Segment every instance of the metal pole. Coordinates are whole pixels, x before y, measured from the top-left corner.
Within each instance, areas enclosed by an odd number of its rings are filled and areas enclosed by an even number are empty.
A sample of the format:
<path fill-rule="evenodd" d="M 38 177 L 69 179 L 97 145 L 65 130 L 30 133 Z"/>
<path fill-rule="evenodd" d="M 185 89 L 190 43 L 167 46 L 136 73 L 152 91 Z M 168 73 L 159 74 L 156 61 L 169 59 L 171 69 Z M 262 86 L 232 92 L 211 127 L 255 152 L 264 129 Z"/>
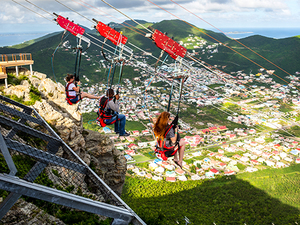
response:
<path fill-rule="evenodd" d="M 168 105 L 167 112 L 171 111 L 170 110 L 170 107 L 172 95 L 174 83 L 174 80 L 172 80 L 171 92 L 170 93 Z"/>

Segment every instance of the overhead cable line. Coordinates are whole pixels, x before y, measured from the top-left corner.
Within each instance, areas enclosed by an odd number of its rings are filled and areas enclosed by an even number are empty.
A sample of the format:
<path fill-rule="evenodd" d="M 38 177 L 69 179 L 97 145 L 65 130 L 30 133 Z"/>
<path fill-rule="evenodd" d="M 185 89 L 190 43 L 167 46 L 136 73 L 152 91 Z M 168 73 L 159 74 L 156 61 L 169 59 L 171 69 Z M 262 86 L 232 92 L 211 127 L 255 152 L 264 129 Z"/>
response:
<path fill-rule="evenodd" d="M 184 7 L 180 4 L 174 1 L 175 0 L 169 0 L 174 3 L 188 12 L 200 19 L 206 23 L 210 25 L 222 33 L 229 37 L 235 41 L 248 49 L 254 53 L 270 63 L 281 70 L 289 75 L 291 74 L 289 73 L 288 72 L 277 65 L 269 60 L 258 53 L 244 44 L 239 41 L 238 40 L 231 37 L 224 32 L 207 21 L 197 15 Z"/>
<path fill-rule="evenodd" d="M 74 12 L 88 20 L 93 23 L 93 21 L 91 20 L 79 13 L 75 10 L 71 8 L 57 0 L 55 0 L 55 1 L 64 6 L 70 10 Z"/>
<path fill-rule="evenodd" d="M 33 10 L 27 7 L 22 4 L 17 2 L 18 1 L 13 0 L 12 1 L 21 6 L 25 8 L 34 13 L 35 13 L 41 17 L 42 17 L 50 21 L 51 22 L 56 23 L 52 20 L 51 20 L 48 18 Z"/>
<path fill-rule="evenodd" d="M 34 11 L 29 9 L 29 8 L 26 7 L 21 4 L 20 4 L 16 2 L 16 3 L 30 10 L 31 11 L 33 11 L 33 12 L 38 14 L 38 13 Z M 93 42 L 90 43 L 96 44 L 95 45 L 100 47 L 100 46 Z M 202 63 L 198 61 L 199 60 L 193 60 L 199 63 Z M 81 14 L 76 12 L 78 14 L 82 16 Z M 144 70 L 146 71 L 152 73 L 150 71 Z M 71 9 L 70 8 L 66 6 L 68 8 L 71 10 Z M 99 41 L 101 40 L 96 39 Z M 59 2 L 57 0 L 55 1 Z M 72 11 L 76 11 L 74 10 L 72 10 Z M 140 62 L 137 60 L 136 60 L 136 61 Z M 29 0 L 28 2 L 30 3 Z M 83 17 L 85 18 L 84 15 Z M 52 20 L 51 22 L 53 22 Z M 14 0 L 13 1 L 15 2 Z"/>
<path fill-rule="evenodd" d="M 188 22 L 183 20 L 179 17 L 165 9 L 164 8 L 149 0 L 146 0 L 161 9 L 175 17 L 180 20 L 192 27 L 198 30 L 211 38 L 216 41 L 220 43 L 226 47 L 230 49 L 238 54 L 243 57 L 250 61 L 256 65 L 266 70 L 268 70 L 262 66 L 254 61 L 247 57 L 241 53 L 235 50 L 229 46 L 224 44 L 224 43 L 220 41 L 203 31 L 197 27 L 193 25 Z M 289 84 L 289 82 L 277 75 L 273 73 L 272 75 L 273 75 L 285 82 Z M 300 89 L 296 87 L 299 91 Z"/>
<path fill-rule="evenodd" d="M 134 22 L 142 27 L 143 27 L 148 31 L 151 33 L 153 33 L 151 30 L 146 27 L 130 17 L 121 11 L 116 8 L 110 4 L 103 0 L 101 0 L 101 1 L 109 6 L 123 15 Z"/>
<path fill-rule="evenodd" d="M 195 61 L 197 62 L 201 65 L 205 67 L 207 69 L 211 71 L 219 76 L 221 75 L 218 74 L 213 70 L 205 65 L 201 62 L 197 60 Z M 137 48 L 138 48 L 138 49 L 143 51 L 143 50 L 134 45 L 130 43 L 131 45 Z M 166 62 L 163 61 L 162 63 L 164 64 Z M 194 59 L 193 56 L 192 59 Z M 161 60 L 159 59 L 158 59 L 159 61 Z M 224 79 L 223 77 L 222 79 Z M 147 90 L 147 87 L 146 88 Z"/>
<path fill-rule="evenodd" d="M 33 5 L 43 11 L 49 14 L 49 15 L 53 16 L 53 14 L 52 14 L 47 11 L 43 9 L 31 2 L 27 0 L 24 0 L 27 2 Z"/>
<path fill-rule="evenodd" d="M 101 11 L 106 14 L 120 21 L 122 20 L 118 18 L 111 15 L 110 15 L 102 10 L 97 8 L 98 7 L 93 6 L 88 3 L 81 0 L 78 0 L 81 2 L 89 6 L 90 6 L 90 7 L 88 7 L 74 0 L 72 0 L 72 1 L 77 3 L 86 8 L 102 16 L 104 16 L 108 18 L 108 17 L 99 13 L 99 11 Z M 121 25 L 140 34 L 143 35 L 143 34 L 139 33 L 141 32 L 146 34 L 146 32 L 124 21 L 124 22 L 119 25 Z M 125 24 L 129 25 L 127 26 L 123 25 Z M 97 10 L 95 10 L 91 9 L 94 8 Z M 139 30 L 139 32 L 136 31 L 137 30 Z M 91 7 L 92 7 L 93 8 L 89 8 Z M 136 30 L 134 30 L 135 28 Z M 130 28 L 131 27 L 133 28 Z"/>

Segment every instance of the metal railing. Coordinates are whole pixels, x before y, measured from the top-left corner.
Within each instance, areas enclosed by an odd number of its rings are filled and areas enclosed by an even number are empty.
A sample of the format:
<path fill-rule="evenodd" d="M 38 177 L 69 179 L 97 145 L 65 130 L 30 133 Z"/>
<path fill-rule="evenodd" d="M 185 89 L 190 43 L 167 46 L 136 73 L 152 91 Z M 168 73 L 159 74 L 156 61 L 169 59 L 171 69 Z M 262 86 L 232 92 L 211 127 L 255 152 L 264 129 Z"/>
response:
<path fill-rule="evenodd" d="M 32 57 L 31 53 L 18 53 L 14 54 L 0 54 L 0 62 L 4 62 L 15 61 L 15 62 L 20 61 L 30 61 L 28 60 L 32 61 Z"/>
<path fill-rule="evenodd" d="M 39 115 L 35 109 L 26 106 L 0 95 L 0 173 L 4 174 L 8 174 L 13 178 L 9 181 L 9 176 L 0 176 L 0 189 L 11 191 L 0 206 L 0 217 L 1 219 L 22 195 L 33 196 L 39 196 L 39 199 L 49 201 L 56 199 L 54 203 L 93 213 L 99 214 L 116 219 L 119 219 L 137 224 L 145 224 L 125 202 L 93 171 L 55 132 L 43 118 Z M 75 200 L 82 197 L 92 199 L 92 202 L 80 200 L 74 204 Z M 20 179 L 19 186 L 14 182 L 15 178 Z M 31 190 L 28 182 L 34 183 Z M 104 202 L 110 202 L 103 206 Z M 48 197 L 54 195 L 53 199 Z"/>

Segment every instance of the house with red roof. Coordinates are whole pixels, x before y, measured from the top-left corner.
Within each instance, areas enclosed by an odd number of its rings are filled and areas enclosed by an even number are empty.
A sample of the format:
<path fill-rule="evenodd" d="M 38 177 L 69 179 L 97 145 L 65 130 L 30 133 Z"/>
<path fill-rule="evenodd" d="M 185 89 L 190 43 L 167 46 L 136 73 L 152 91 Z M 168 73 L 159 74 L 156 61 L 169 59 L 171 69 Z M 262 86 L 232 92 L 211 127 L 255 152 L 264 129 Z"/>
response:
<path fill-rule="evenodd" d="M 264 152 L 263 152 L 261 156 L 266 159 L 270 158 L 271 154 L 272 153 Z"/>
<path fill-rule="evenodd" d="M 204 129 L 200 131 L 203 131 L 201 132 L 205 134 L 209 132 L 209 129 Z"/>
<path fill-rule="evenodd" d="M 237 154 L 232 157 L 235 158 L 239 159 L 243 156 L 241 156 Z"/>
<path fill-rule="evenodd" d="M 129 143 L 128 148 L 133 149 L 137 149 L 138 146 L 136 144 L 132 143 L 133 144 L 130 144 Z"/>
<path fill-rule="evenodd" d="M 173 182 L 175 182 L 176 181 L 176 177 L 166 177 L 166 181 Z"/>
<path fill-rule="evenodd" d="M 214 169 L 209 170 L 216 175 L 220 174 L 219 173 L 219 171 L 217 169 L 213 168 Z"/>
<path fill-rule="evenodd" d="M 148 131 L 150 130 L 145 129 L 147 130 L 143 130 L 142 133 L 143 135 L 151 133 Z"/>
<path fill-rule="evenodd" d="M 133 132 L 132 130 L 133 135 L 139 136 L 137 135 L 139 135 L 139 131 L 138 130 L 134 130 Z"/>
<path fill-rule="evenodd" d="M 221 162 L 220 164 L 219 162 L 219 166 L 221 169 L 225 169 L 227 165 L 226 163 Z"/>
<path fill-rule="evenodd" d="M 125 153 L 129 155 L 135 155 L 135 151 L 133 150 L 125 150 Z"/>
<path fill-rule="evenodd" d="M 250 160 L 250 162 L 254 165 L 259 165 L 259 162 L 256 160 Z"/>
<path fill-rule="evenodd" d="M 227 130 L 227 127 L 225 126 L 221 126 L 217 128 L 221 131 Z"/>
<path fill-rule="evenodd" d="M 234 171 L 230 170 L 229 171 L 225 171 L 224 174 L 228 176 L 230 175 L 234 175 L 236 173 Z"/>
<path fill-rule="evenodd" d="M 229 136 L 229 140 L 230 138 L 231 140 L 235 138 L 236 136 L 236 134 L 230 134 Z"/>
<path fill-rule="evenodd" d="M 191 146 L 189 147 L 193 148 L 197 147 L 197 144 L 195 143 L 193 143 L 189 145 Z"/>

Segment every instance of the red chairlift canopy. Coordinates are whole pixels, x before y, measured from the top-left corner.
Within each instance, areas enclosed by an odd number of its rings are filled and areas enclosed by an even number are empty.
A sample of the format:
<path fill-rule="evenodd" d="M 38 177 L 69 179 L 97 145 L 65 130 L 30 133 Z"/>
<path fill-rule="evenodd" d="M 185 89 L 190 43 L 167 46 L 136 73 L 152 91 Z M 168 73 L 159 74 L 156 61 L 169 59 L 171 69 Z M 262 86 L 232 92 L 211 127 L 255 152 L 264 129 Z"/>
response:
<path fill-rule="evenodd" d="M 57 15 L 56 21 L 62 28 L 67 30 L 75 36 L 79 35 L 77 34 L 83 35 L 85 31 L 85 29 L 76 24 L 69 20 L 59 15 Z"/>
<path fill-rule="evenodd" d="M 187 49 L 183 47 L 175 41 L 169 37 L 158 30 L 156 29 L 152 35 L 151 37 L 155 42 L 156 46 L 168 53 L 173 59 L 177 59 L 178 56 L 184 58 L 185 55 L 187 51 Z"/>
<path fill-rule="evenodd" d="M 122 43 L 124 46 L 126 43 L 128 38 L 125 36 L 121 34 L 117 31 L 105 24 L 99 21 L 96 22 L 98 22 L 96 28 L 100 34 L 102 36 L 110 40 L 113 44 L 118 45 L 120 43 Z"/>

